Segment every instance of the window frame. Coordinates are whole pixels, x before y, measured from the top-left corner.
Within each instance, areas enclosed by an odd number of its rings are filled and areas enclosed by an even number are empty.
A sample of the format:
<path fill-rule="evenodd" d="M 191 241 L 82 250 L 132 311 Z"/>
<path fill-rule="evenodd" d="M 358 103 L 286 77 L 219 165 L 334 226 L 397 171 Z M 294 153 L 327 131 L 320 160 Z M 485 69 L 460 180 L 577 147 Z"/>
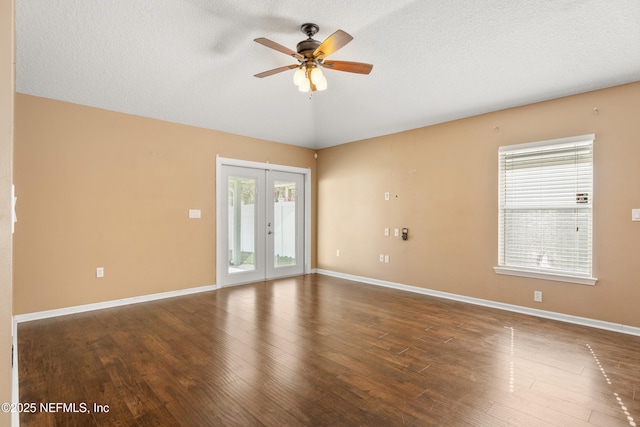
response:
<path fill-rule="evenodd" d="M 592 237 L 593 227 L 593 189 L 591 189 L 589 208 L 590 216 L 591 237 L 590 242 L 591 246 L 590 255 L 590 274 L 583 274 L 576 272 L 571 272 L 559 271 L 541 268 L 531 268 L 522 266 L 506 265 L 501 265 L 501 253 L 504 252 L 504 243 L 503 238 L 504 234 L 500 229 L 503 219 L 503 210 L 509 209 L 501 204 L 502 199 L 500 193 L 498 196 L 498 265 L 494 267 L 495 274 L 516 276 L 539 279 L 574 283 L 586 285 L 595 285 L 597 278 L 592 277 L 593 259 L 593 241 Z M 587 134 L 578 136 L 503 146 L 499 147 L 498 154 L 498 192 L 500 191 L 503 171 L 501 164 L 503 153 L 516 152 L 521 152 L 546 147 L 568 145 L 590 141 L 592 153 L 595 139 L 595 134 Z M 591 181 L 593 186 L 593 157 L 591 160 Z"/>

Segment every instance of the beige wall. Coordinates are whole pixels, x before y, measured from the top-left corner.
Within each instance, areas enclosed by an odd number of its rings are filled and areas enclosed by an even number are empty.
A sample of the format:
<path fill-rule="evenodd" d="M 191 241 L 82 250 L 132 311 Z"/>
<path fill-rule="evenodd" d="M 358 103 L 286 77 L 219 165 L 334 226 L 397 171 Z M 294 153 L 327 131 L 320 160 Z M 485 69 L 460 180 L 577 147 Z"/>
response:
<path fill-rule="evenodd" d="M 11 188 L 13 168 L 13 128 L 15 84 L 14 25 L 14 0 L 0 0 L 0 7 L 0 380 L 0 402 L 10 402 L 12 386 L 11 376 L 12 322 L 12 279 Z M 10 425 L 10 414 L 0 412 L 0 426 Z"/>
<path fill-rule="evenodd" d="M 19 93 L 16 97 L 15 144 L 15 180 L 20 196 L 14 248 L 14 314 L 20 314 L 215 284 L 215 172 L 216 156 L 301 167 L 310 167 L 315 181 L 315 162 L 313 150 L 176 124 L 30 96 Z M 202 209 L 202 219 L 188 219 L 188 209 Z M 95 267 L 105 267 L 105 278 L 95 278 Z M 315 255 L 312 251 L 312 263 L 315 267 Z"/>
<path fill-rule="evenodd" d="M 484 299 L 640 327 L 640 224 L 631 220 L 631 208 L 640 208 L 640 180 L 638 176 L 640 156 L 640 82 L 537 104 L 521 107 L 321 150 L 318 159 L 318 268 Z M 596 286 L 590 286 L 496 275 L 492 269 L 497 263 L 497 152 L 498 146 L 584 134 L 595 132 L 594 155 L 594 276 L 599 279 Z M 409 227 L 409 241 L 382 235 L 384 228 Z M 544 302 L 533 303 L 533 290 L 543 290 Z M 379 263 L 379 254 L 390 254 L 390 264 Z M 390 192 L 391 200 L 386 203 L 382 194 Z"/>

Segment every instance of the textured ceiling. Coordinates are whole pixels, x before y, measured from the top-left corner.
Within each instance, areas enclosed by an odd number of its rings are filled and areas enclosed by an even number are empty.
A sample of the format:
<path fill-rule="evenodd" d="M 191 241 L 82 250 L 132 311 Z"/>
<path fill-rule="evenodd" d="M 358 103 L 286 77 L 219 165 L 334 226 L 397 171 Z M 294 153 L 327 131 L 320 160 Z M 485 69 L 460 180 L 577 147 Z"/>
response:
<path fill-rule="evenodd" d="M 640 80 L 640 0 L 390 0 L 135 0 L 16 0 L 17 64 L 17 88 L 18 92 L 301 146 L 320 148 L 410 129 L 510 107 Z M 305 22 L 317 23 L 321 30 L 314 38 L 321 41 L 339 28 L 354 36 L 354 40 L 329 58 L 375 64 L 370 76 L 325 70 L 329 89 L 309 95 L 298 92 L 292 81 L 293 70 L 258 80 L 253 74 L 296 62 L 288 56 L 255 43 L 253 39 L 263 36 L 295 50 L 296 43 L 306 38 L 298 29 Z"/>

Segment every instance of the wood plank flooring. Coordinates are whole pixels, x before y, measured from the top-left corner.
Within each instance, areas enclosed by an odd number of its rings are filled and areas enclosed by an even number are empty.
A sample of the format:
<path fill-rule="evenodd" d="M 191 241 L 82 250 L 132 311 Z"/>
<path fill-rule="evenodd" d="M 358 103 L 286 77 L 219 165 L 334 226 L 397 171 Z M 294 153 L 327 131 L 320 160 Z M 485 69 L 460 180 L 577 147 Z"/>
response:
<path fill-rule="evenodd" d="M 227 288 L 205 293 L 23 323 L 18 327 L 20 402 L 37 404 L 35 413 L 21 413 L 21 426 L 468 426 L 636 426 L 640 421 L 640 338 L 323 276 L 310 275 Z"/>

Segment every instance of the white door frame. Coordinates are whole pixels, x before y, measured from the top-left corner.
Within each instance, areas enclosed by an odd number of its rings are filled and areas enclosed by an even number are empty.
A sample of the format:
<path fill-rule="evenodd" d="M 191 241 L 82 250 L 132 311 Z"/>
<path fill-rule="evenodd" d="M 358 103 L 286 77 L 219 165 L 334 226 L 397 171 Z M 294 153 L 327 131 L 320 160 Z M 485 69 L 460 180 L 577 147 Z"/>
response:
<path fill-rule="evenodd" d="M 266 163 L 257 162 L 228 158 L 217 156 L 216 159 L 216 280 L 217 286 L 221 286 L 221 273 L 223 268 L 227 268 L 229 266 L 221 265 L 223 258 L 218 255 L 224 251 L 221 236 L 229 230 L 222 230 L 222 225 L 220 219 L 222 214 L 221 209 L 227 206 L 228 202 L 226 189 L 220 188 L 222 180 L 221 171 L 223 165 L 277 171 L 290 172 L 304 175 L 304 190 L 305 194 L 304 201 L 304 274 L 309 274 L 311 271 L 311 169 Z"/>

